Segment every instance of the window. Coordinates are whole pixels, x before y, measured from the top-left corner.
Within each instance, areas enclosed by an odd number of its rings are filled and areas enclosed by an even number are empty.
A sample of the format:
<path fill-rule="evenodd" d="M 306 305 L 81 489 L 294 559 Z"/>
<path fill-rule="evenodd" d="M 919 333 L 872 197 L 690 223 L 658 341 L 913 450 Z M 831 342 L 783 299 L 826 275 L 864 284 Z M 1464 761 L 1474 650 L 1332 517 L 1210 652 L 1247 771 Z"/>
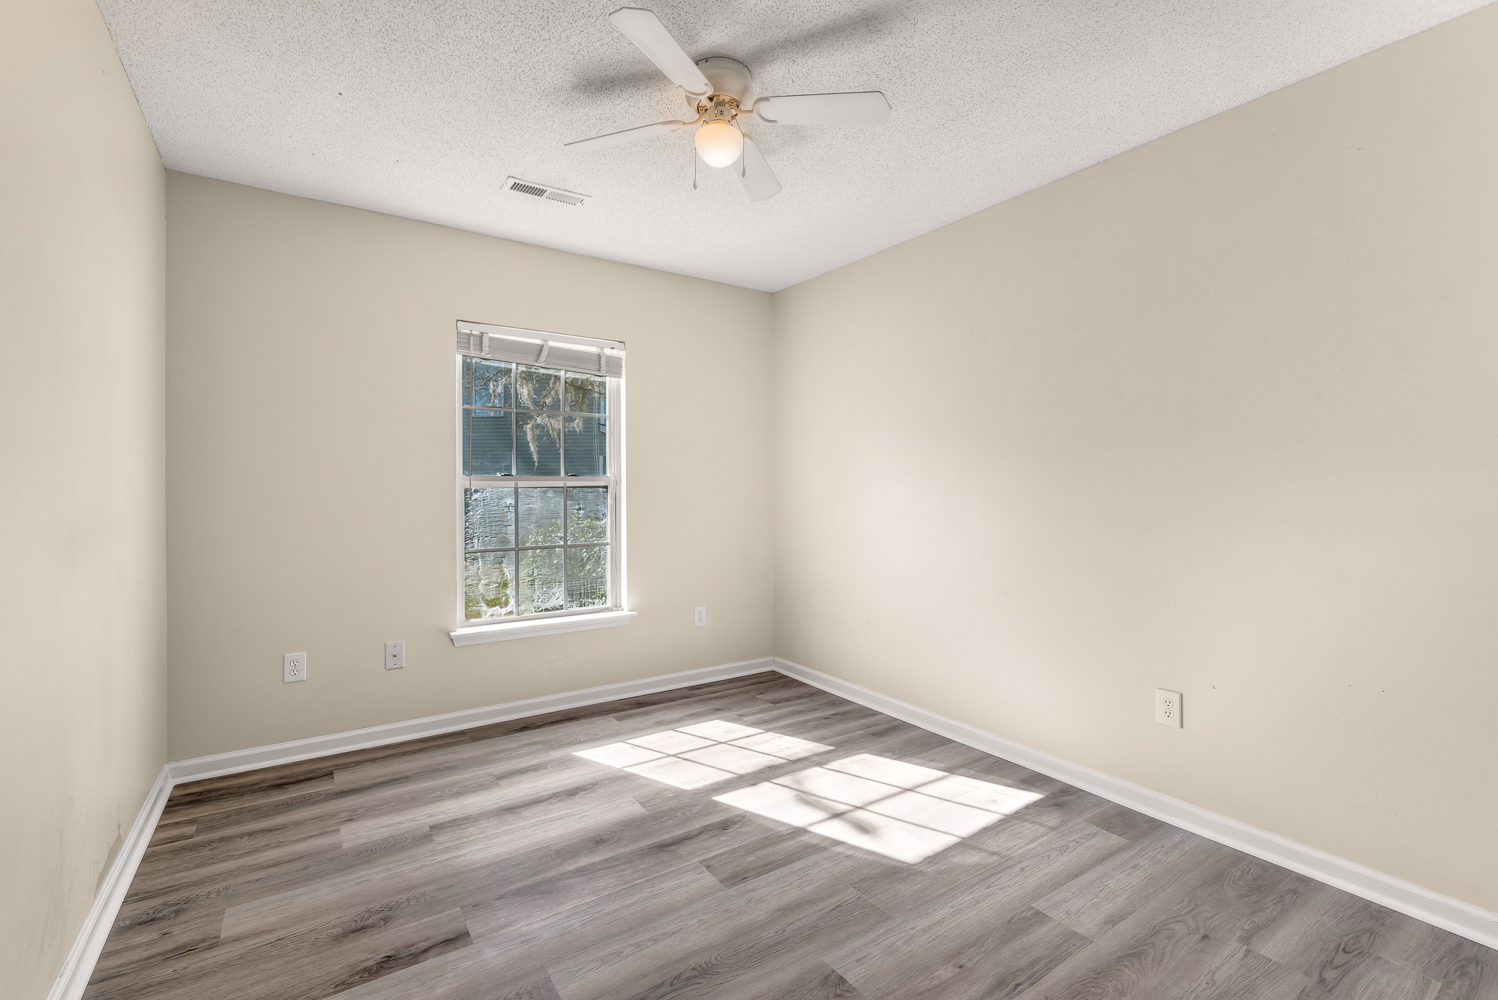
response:
<path fill-rule="evenodd" d="M 458 338 L 460 446 L 458 488 L 462 525 L 460 564 L 462 604 L 459 617 L 464 627 L 620 610 L 620 431 L 624 345 L 460 322 Z"/>

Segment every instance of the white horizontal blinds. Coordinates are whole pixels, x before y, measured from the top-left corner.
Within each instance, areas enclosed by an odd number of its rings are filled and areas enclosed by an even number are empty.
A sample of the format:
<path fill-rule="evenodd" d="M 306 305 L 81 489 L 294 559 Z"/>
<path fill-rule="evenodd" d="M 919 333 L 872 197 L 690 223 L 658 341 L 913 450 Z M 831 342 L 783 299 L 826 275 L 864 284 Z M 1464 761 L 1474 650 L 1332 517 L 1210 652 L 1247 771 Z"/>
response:
<path fill-rule="evenodd" d="M 457 328 L 457 352 L 462 355 L 611 377 L 622 377 L 624 368 L 624 345 L 618 342 L 559 336 L 533 331 L 460 322 Z"/>

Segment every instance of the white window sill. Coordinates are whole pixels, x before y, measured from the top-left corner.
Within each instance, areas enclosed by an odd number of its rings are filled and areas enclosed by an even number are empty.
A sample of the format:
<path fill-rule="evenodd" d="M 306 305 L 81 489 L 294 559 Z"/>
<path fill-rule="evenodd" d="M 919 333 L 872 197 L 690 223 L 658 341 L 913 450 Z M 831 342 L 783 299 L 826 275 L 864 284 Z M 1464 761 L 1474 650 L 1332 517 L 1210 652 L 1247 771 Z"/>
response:
<path fill-rule="evenodd" d="M 628 625 L 637 613 L 630 611 L 610 611 L 597 613 L 464 627 L 449 633 L 455 647 L 527 637 Z"/>

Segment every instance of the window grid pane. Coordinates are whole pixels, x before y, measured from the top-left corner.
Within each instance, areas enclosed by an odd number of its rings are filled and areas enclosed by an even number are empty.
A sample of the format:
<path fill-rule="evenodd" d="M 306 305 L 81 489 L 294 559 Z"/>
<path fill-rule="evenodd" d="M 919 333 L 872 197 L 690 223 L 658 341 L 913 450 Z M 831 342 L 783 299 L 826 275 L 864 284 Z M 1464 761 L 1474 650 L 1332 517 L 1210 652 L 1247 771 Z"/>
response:
<path fill-rule="evenodd" d="M 516 408 L 541 411 L 556 411 L 561 409 L 562 379 L 566 373 L 553 369 L 529 367 L 521 364 L 516 371 Z"/>
<path fill-rule="evenodd" d="M 609 605 L 611 572 L 608 486 L 570 486 L 563 484 L 556 486 L 488 486 L 465 490 L 465 616 L 469 621 L 522 616 Z"/>
<path fill-rule="evenodd" d="M 603 476 L 608 474 L 607 461 L 607 417 L 569 414 L 564 417 L 563 445 L 571 454 L 564 453 L 564 470 L 567 475 L 590 476 Z"/>
<path fill-rule="evenodd" d="M 513 364 L 465 357 L 463 369 L 463 404 L 501 409 L 513 407 Z"/>
<path fill-rule="evenodd" d="M 514 414 L 508 411 L 472 408 L 467 415 L 466 426 L 469 431 L 465 438 L 469 449 L 468 474 L 484 476 L 511 475 L 514 470 Z"/>
<path fill-rule="evenodd" d="M 519 613 L 523 615 L 544 613 L 564 610 L 565 581 L 563 547 L 526 549 L 519 553 Z"/>
<path fill-rule="evenodd" d="M 566 388 L 567 410 L 559 415 L 555 405 L 548 409 L 517 406 L 512 402 L 517 398 L 542 405 L 561 394 L 560 387 L 537 386 L 534 379 L 526 383 L 531 388 L 519 394 L 512 389 L 507 378 L 489 386 L 465 364 L 463 388 L 462 450 L 464 475 L 609 476 L 607 464 L 608 432 L 605 397 L 590 384 L 605 381 L 590 376 L 569 376 Z M 508 462 L 499 441 L 507 436 L 510 440 Z M 567 455 L 569 441 L 575 453 L 570 460 Z"/>
<path fill-rule="evenodd" d="M 549 487 L 516 487 L 519 491 L 517 505 L 519 520 L 518 545 L 532 547 L 565 544 L 565 526 L 563 522 L 564 501 L 564 486 Z"/>
<path fill-rule="evenodd" d="M 474 485 L 464 490 L 465 617 L 471 619 L 522 616 L 610 604 L 612 578 L 609 486 L 568 486 L 566 476 L 608 476 L 613 470 L 608 467 L 608 380 L 598 376 L 464 357 L 462 368 L 462 473 L 466 476 L 531 476 L 558 479 L 557 485 Z M 575 455 L 567 455 L 570 440 Z"/>
<path fill-rule="evenodd" d="M 566 376 L 565 397 L 564 409 L 568 412 L 577 413 L 604 414 L 607 410 L 607 383 L 605 378 L 568 372 Z"/>
<path fill-rule="evenodd" d="M 515 554 L 510 552 L 465 553 L 465 620 L 482 620 L 515 616 Z"/>
<path fill-rule="evenodd" d="M 606 487 L 568 487 L 566 506 L 567 536 L 569 542 L 584 543 L 608 542 L 608 492 Z"/>
<path fill-rule="evenodd" d="M 516 439 L 515 472 L 520 475 L 548 477 L 561 475 L 563 471 L 564 451 L 561 414 L 517 412 L 514 417 Z"/>
<path fill-rule="evenodd" d="M 566 608 L 604 606 L 608 600 L 609 557 L 607 545 L 592 545 L 565 548 L 566 566 Z"/>
<path fill-rule="evenodd" d="M 464 517 L 465 551 L 494 551 L 515 547 L 515 524 L 514 491 L 508 488 L 465 489 Z"/>

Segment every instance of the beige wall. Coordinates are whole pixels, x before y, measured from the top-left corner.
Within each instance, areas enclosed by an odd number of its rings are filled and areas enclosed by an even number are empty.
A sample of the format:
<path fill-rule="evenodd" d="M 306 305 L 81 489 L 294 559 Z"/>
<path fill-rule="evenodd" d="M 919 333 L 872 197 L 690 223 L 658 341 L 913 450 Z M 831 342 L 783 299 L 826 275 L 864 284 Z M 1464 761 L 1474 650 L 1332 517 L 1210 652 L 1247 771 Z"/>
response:
<path fill-rule="evenodd" d="M 135 818 L 166 754 L 164 523 L 164 171 L 98 10 L 91 0 L 8 0 L 0 9 L 0 457 L 0 614 L 5 641 L 0 708 L 0 980 L 0 998 L 44 997 L 93 901 L 98 881 Z"/>
<path fill-rule="evenodd" d="M 1424 33 L 937 231 L 776 295 L 777 654 L 1495 911 L 1498 905 L 1495 709 L 1498 701 L 1498 120 L 1498 5 Z M 1155 686 L 1184 691 L 1184 731 L 1151 721 Z"/>
<path fill-rule="evenodd" d="M 769 295 L 175 173 L 168 173 L 169 562 L 171 603 L 171 755 L 177 759 L 771 654 L 771 553 L 769 547 Z M 447 634 L 457 623 L 454 323 L 458 318 L 624 341 L 628 346 L 627 473 L 629 598 L 639 616 L 627 627 L 454 648 Z M 281 654 L 306 650 L 310 656 L 307 682 L 283 684 Z M 383 670 L 383 642 L 405 639 L 407 668 Z M 709 626 L 693 628 L 692 609 L 709 606 Z"/>
<path fill-rule="evenodd" d="M 9 638 L 0 738 L 9 759 L 0 824 L 4 998 L 43 995 L 161 761 L 764 655 L 779 654 L 1485 907 L 1498 910 L 1492 709 L 1498 702 L 1498 393 L 1498 264 L 1497 7 L 1473 14 L 775 297 L 193 177 L 163 173 L 96 8 L 85 0 L 12 0 L 0 30 L 0 314 L 5 378 L 0 596 Z M 629 462 L 631 627 L 454 649 L 453 332 L 457 317 L 629 342 Z M 1172 732 L 1150 721 L 1154 686 L 1184 690 L 1187 729 Z M 308 650 L 311 680 L 282 685 L 280 654 Z M 381 643 L 406 639 L 408 668 L 384 672 Z M 907 340 L 928 360 L 879 357 Z M 694 605 L 711 607 L 709 628 L 691 628 Z M 173 611 L 167 678 L 166 568 Z"/>

